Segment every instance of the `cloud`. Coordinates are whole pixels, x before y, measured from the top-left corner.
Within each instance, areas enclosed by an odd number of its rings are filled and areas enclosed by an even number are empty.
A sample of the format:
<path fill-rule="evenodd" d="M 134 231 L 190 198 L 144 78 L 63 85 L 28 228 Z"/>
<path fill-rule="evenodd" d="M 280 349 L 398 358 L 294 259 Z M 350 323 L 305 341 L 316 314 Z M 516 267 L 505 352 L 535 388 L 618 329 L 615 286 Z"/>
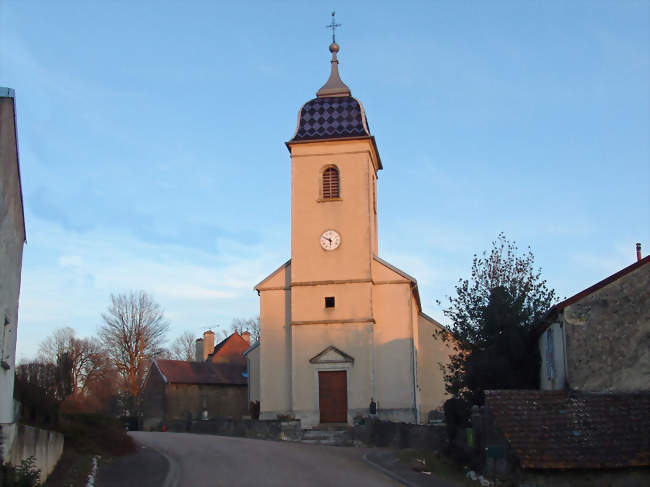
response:
<path fill-rule="evenodd" d="M 177 242 L 151 242 L 133 236 L 130 232 L 112 227 L 97 228 L 81 233 L 66 231 L 59 223 L 32 217 L 30 239 L 24 253 L 19 325 L 18 353 L 21 358 L 34 357 L 41 340 L 58 327 L 71 326 L 82 336 L 93 336 L 102 323 L 101 314 L 108 307 L 110 295 L 140 289 L 150 292 L 161 305 L 171 323 L 170 338 L 181 328 L 200 329 L 207 326 L 227 325 L 235 317 L 248 317 L 258 314 L 259 300 L 252 287 L 276 265 L 286 260 L 285 249 L 274 249 L 275 241 L 263 242 L 258 245 L 246 245 L 233 242 L 222 246 L 219 253 L 185 246 Z"/>

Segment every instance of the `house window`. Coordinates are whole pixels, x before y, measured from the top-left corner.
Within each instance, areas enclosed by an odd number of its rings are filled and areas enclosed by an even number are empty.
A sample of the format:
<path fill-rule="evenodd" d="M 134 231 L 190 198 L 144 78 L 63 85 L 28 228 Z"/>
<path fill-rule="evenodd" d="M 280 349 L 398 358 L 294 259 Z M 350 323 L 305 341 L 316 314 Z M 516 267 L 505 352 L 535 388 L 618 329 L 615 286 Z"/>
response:
<path fill-rule="evenodd" d="M 546 364 L 547 378 L 550 380 L 554 378 L 554 360 L 553 337 L 553 329 L 549 328 L 546 332 Z"/>
<path fill-rule="evenodd" d="M 337 167 L 333 166 L 329 166 L 323 171 L 322 178 L 322 199 L 335 199 L 340 197 L 339 171 Z"/>
<path fill-rule="evenodd" d="M 335 298 L 333 297 L 325 297 L 325 308 L 334 308 L 335 306 Z"/>

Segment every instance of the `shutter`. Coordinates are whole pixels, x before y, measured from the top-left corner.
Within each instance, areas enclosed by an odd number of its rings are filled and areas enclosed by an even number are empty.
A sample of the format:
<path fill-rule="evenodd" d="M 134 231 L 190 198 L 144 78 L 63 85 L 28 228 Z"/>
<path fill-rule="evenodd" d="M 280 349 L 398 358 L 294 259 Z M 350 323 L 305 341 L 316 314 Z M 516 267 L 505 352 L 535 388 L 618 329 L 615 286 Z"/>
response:
<path fill-rule="evenodd" d="M 331 199 L 339 197 L 339 174 L 337 169 L 333 167 L 329 167 L 323 172 L 322 199 Z"/>

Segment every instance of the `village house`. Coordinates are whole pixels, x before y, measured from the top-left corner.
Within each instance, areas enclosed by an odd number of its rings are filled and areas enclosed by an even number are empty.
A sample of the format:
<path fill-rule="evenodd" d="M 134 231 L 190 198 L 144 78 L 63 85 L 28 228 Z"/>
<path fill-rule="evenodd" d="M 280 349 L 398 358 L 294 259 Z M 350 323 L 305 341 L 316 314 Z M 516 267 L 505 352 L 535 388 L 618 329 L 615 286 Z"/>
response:
<path fill-rule="evenodd" d="M 540 390 L 493 390 L 485 392 L 485 405 L 480 412 L 476 409 L 472 418 L 474 433 L 486 469 L 518 476 L 519 480 L 544 485 L 647 485 L 650 480 L 650 439 L 650 257 L 641 258 L 641 246 L 637 243 L 637 261 L 603 280 L 552 307 L 538 327 L 541 360 L 540 375 Z"/>
<path fill-rule="evenodd" d="M 587 391 L 637 391 L 650 389 L 650 256 L 641 259 L 641 249 L 638 243 L 637 252 L 637 261 L 603 280 L 552 307 L 539 328 L 539 348 L 542 361 L 540 372 L 540 388 L 546 390 L 567 389 Z"/>
<path fill-rule="evenodd" d="M 14 90 L 9 88 L 0 88 L 0 244 L 0 270 L 2 274 L 2 280 L 0 284 L 0 366 L 0 457 L 9 458 L 9 449 L 13 442 L 16 427 L 13 396 L 15 372 L 15 357 L 23 246 L 26 239 L 15 120 L 15 101 Z"/>
<path fill-rule="evenodd" d="M 426 421 L 430 411 L 440 408 L 446 397 L 439 363 L 447 363 L 450 350 L 435 336 L 442 326 L 422 311 L 417 280 L 379 257 L 377 221 L 377 178 L 383 166 L 375 140 L 370 132 L 364 108 L 339 77 L 337 56 L 340 46 L 331 43 L 331 74 L 326 84 L 300 110 L 295 136 L 287 143 L 291 158 L 291 258 L 254 287 L 260 297 L 260 345 L 248 353 L 250 383 L 260 388 L 251 392 L 251 400 L 259 395 L 261 420 L 292 416 L 302 421 L 302 428 L 312 428 L 321 423 L 352 423 L 356 417 L 372 414 L 382 419 L 415 423 Z"/>
<path fill-rule="evenodd" d="M 154 360 L 147 374 L 140 394 L 143 429 L 157 429 L 172 421 L 188 421 L 200 419 L 221 418 L 239 419 L 248 412 L 248 399 L 246 369 L 246 360 L 242 354 L 249 347 L 250 333 L 245 332 L 241 335 L 235 332 L 214 346 L 214 332 L 208 330 L 195 343 L 196 361 L 162 360 Z"/>
<path fill-rule="evenodd" d="M 140 394 L 142 413 L 142 428 L 146 430 L 157 429 L 172 421 L 190 421 L 200 419 L 223 418 L 241 419 L 242 415 L 247 414 L 247 381 L 239 364 L 217 364 L 210 362 L 167 360 L 154 360 L 149 370 Z"/>

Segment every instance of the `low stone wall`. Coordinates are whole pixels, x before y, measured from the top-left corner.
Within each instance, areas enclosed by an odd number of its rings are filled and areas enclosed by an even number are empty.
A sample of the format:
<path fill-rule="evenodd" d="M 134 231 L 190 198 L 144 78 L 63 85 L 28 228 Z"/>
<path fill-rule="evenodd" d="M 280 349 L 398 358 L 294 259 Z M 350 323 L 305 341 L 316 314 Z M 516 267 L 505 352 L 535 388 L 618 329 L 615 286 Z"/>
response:
<path fill-rule="evenodd" d="M 271 439 L 287 441 L 297 441 L 301 439 L 302 435 L 302 431 L 300 428 L 300 421 L 265 420 L 264 421 L 254 420 L 213 419 L 211 420 L 194 420 L 190 422 L 186 421 L 172 421 L 166 424 L 168 431 L 197 433 L 263 439 Z"/>
<path fill-rule="evenodd" d="M 375 419 L 366 419 L 363 424 L 356 425 L 349 430 L 350 439 L 357 445 L 366 446 L 389 447 L 399 449 L 443 450 L 448 443 L 446 430 L 444 424 L 420 425 L 408 423 L 384 421 Z"/>
<path fill-rule="evenodd" d="M 63 451 L 64 441 L 63 434 L 17 423 L 12 424 L 2 424 L 0 433 L 2 437 L 5 460 L 16 466 L 30 457 L 34 457 L 35 465 L 41 471 L 41 484 L 45 481 L 56 465 Z"/>
<path fill-rule="evenodd" d="M 347 429 L 342 437 L 343 443 L 347 445 L 389 447 L 400 449 L 410 448 L 414 449 L 441 450 L 447 446 L 447 436 L 444 424 L 428 425 L 421 425 L 383 421 L 375 419 L 366 419 L 363 424 L 359 424 Z M 263 420 L 246 420 L 214 419 L 205 421 L 198 420 L 190 421 L 173 421 L 166 424 L 167 431 L 207 434 L 288 441 L 300 441 L 304 435 L 299 421 Z"/>

